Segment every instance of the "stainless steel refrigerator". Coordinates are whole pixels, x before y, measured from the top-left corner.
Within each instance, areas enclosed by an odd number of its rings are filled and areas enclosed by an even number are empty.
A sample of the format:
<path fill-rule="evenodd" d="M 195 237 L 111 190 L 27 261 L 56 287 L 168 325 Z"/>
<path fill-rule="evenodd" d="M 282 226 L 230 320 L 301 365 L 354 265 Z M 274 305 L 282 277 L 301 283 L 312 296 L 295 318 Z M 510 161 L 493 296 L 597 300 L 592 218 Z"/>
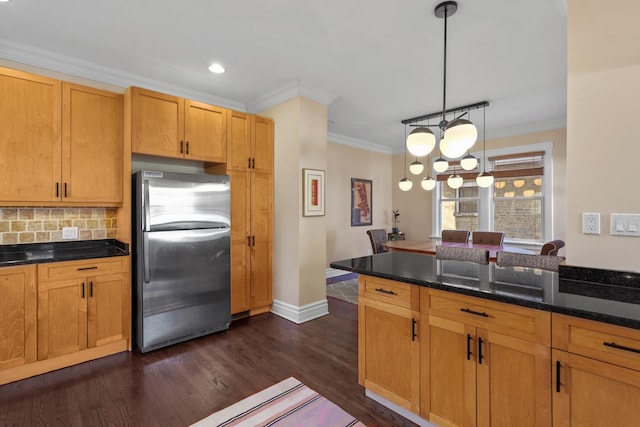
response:
<path fill-rule="evenodd" d="M 134 237 L 134 334 L 137 347 L 143 352 L 152 350 L 207 334 L 227 329 L 230 323 L 230 189 L 228 175 L 215 175 L 172 173 L 157 171 L 141 171 L 133 174 L 133 220 L 135 224 Z"/>

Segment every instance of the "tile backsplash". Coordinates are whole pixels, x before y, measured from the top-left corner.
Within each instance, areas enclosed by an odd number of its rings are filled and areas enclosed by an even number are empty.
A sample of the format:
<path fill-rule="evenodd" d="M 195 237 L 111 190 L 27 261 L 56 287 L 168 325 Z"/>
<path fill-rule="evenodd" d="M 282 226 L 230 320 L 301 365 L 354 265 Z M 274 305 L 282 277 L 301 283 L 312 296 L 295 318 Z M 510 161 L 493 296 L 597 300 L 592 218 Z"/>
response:
<path fill-rule="evenodd" d="M 116 208 L 18 208 L 11 207 L 7 208 L 0 208 L 0 244 L 9 244 L 62 241 L 62 227 L 78 227 L 78 240 L 85 240 L 115 238 L 117 229 Z"/>

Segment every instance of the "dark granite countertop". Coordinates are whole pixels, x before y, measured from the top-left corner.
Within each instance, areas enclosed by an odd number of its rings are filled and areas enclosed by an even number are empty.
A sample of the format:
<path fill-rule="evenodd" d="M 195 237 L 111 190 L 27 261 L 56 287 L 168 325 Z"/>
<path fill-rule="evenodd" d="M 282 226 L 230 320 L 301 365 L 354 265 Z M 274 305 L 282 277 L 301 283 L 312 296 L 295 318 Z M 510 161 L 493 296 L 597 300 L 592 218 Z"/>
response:
<path fill-rule="evenodd" d="M 560 273 L 520 267 L 499 267 L 494 264 L 482 265 L 453 261 L 441 261 L 432 256 L 399 252 L 386 253 L 332 262 L 330 267 L 358 273 L 487 299 L 634 328 L 640 330 L 640 273 L 622 272 L 560 265 Z"/>
<path fill-rule="evenodd" d="M 29 264 L 65 261 L 97 258 L 129 255 L 129 245 L 114 239 L 103 239 L 101 240 L 93 240 L 62 242 L 35 243 L 8 245 L 0 245 L 0 267 Z"/>

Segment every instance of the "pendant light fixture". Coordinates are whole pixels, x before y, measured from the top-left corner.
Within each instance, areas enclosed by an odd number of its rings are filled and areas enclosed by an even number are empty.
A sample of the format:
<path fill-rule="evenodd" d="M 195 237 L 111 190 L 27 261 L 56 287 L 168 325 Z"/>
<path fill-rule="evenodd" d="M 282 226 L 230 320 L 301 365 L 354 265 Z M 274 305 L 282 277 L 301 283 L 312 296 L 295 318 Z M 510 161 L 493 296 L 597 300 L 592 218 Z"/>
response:
<path fill-rule="evenodd" d="M 461 159 L 460 164 L 462 168 L 463 169 L 469 171 L 469 170 L 473 170 L 478 164 L 478 159 L 474 156 L 467 152 L 467 155 Z"/>
<path fill-rule="evenodd" d="M 477 140 L 477 129 L 471 121 L 463 117 L 471 110 L 490 105 L 486 101 L 447 110 L 446 105 L 447 55 L 447 40 L 448 18 L 456 13 L 458 6 L 456 1 L 445 1 L 435 6 L 434 13 L 437 18 L 444 19 L 444 28 L 443 83 L 442 111 L 426 115 L 403 120 L 403 124 L 411 124 L 418 127 L 411 132 L 406 140 L 407 149 L 417 157 L 427 155 L 436 147 L 436 138 L 433 132 L 428 128 L 432 125 L 415 125 L 415 123 L 435 117 L 441 117 L 440 122 L 433 126 L 438 126 L 442 133 L 439 145 L 440 153 L 450 159 L 457 159 L 465 155 Z M 435 171 L 442 168 L 441 173 L 448 167 L 439 157 L 434 164 Z M 454 113 L 454 117 L 450 122 L 446 118 L 446 113 Z M 437 169 L 435 163 L 440 163 Z M 462 113 L 456 117 L 455 113 Z"/>
<path fill-rule="evenodd" d="M 493 174 L 486 172 L 486 135 L 485 131 L 486 127 L 486 112 L 483 107 L 483 172 L 476 177 L 476 182 L 479 187 L 485 188 L 490 186 L 494 183 L 494 178 Z"/>
<path fill-rule="evenodd" d="M 406 173 L 405 176 L 400 180 L 398 185 L 399 185 L 400 190 L 405 191 L 409 191 L 412 187 L 412 181 L 406 177 Z M 407 150 L 405 147 L 404 154 L 404 165 L 406 168 L 406 156 Z M 405 126 L 405 140 L 406 138 L 406 124 Z M 404 166 L 403 169 L 404 171 Z"/>
<path fill-rule="evenodd" d="M 462 186 L 464 181 L 462 177 L 456 173 L 455 166 L 454 169 L 454 173 L 447 179 L 447 183 L 449 187 L 453 189 L 457 189 L 461 187 Z"/>
<path fill-rule="evenodd" d="M 416 160 L 410 164 L 409 169 L 412 174 L 417 175 L 421 174 L 422 173 L 424 169 L 424 165 L 416 158 Z"/>
<path fill-rule="evenodd" d="M 436 180 L 431 176 L 430 169 L 429 170 L 428 177 L 423 178 L 421 182 L 421 186 L 424 190 L 429 191 L 430 191 L 434 189 L 436 185 Z M 429 166 L 430 162 L 430 157 L 428 157 L 427 163 Z"/>

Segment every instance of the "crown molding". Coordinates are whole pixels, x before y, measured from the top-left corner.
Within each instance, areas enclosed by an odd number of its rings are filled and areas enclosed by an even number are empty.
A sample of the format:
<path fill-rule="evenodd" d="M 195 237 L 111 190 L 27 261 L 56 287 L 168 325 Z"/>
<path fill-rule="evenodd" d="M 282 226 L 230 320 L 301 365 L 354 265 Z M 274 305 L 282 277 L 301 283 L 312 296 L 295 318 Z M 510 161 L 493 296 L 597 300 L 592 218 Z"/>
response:
<path fill-rule="evenodd" d="M 333 133 L 329 132 L 328 131 L 327 136 L 329 142 L 350 146 L 356 148 L 379 153 L 392 155 L 393 151 L 391 147 L 376 144 L 372 143 L 362 140 Z"/>
<path fill-rule="evenodd" d="M 327 106 L 331 104 L 338 96 L 321 88 L 314 86 L 308 83 L 294 80 L 284 85 L 268 92 L 252 101 L 247 103 L 247 111 L 252 114 L 255 114 L 280 104 L 296 97 L 301 96 Z"/>
<path fill-rule="evenodd" d="M 203 94 L 202 92 L 189 90 L 182 87 L 170 85 L 159 81 L 105 66 L 101 66 L 91 62 L 37 48 L 27 45 L 0 39 L 0 58 L 44 69 L 74 76 L 123 88 L 131 86 L 138 86 L 157 91 L 212 104 L 221 107 L 234 109 L 242 112 L 246 112 L 246 105 L 240 102 L 219 97 Z"/>

